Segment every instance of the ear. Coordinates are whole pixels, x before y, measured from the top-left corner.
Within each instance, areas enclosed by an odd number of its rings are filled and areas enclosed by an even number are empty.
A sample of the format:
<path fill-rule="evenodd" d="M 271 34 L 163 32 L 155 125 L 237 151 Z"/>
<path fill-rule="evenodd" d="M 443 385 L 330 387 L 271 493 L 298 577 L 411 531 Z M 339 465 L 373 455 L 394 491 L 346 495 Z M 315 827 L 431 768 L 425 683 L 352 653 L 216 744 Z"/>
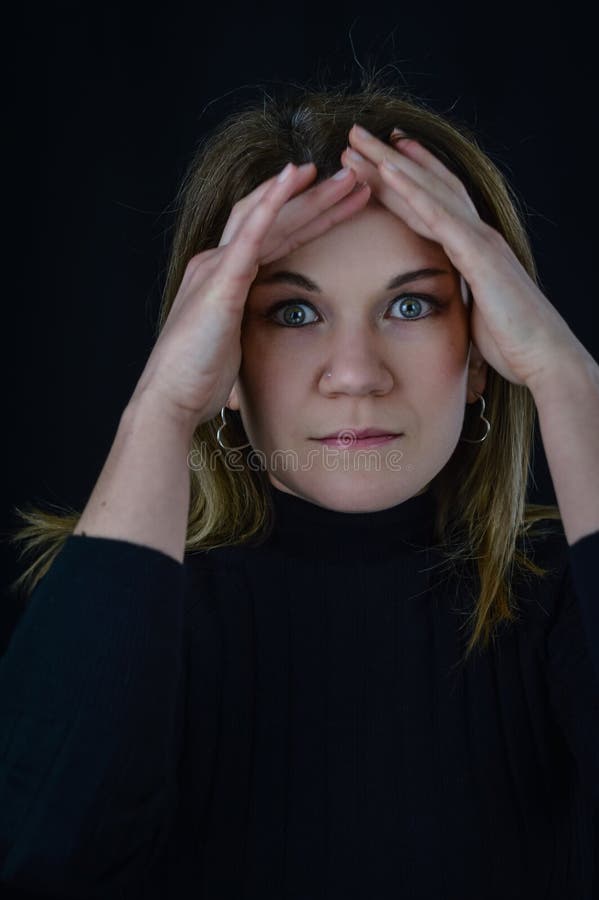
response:
<path fill-rule="evenodd" d="M 471 340 L 468 362 L 467 396 L 466 401 L 470 405 L 478 400 L 477 394 L 483 395 L 486 385 L 487 379 L 488 364 L 480 352 L 475 344 Z"/>
<path fill-rule="evenodd" d="M 232 388 L 226 403 L 226 407 L 234 411 L 238 411 L 240 409 L 238 380 L 237 378 Z"/>

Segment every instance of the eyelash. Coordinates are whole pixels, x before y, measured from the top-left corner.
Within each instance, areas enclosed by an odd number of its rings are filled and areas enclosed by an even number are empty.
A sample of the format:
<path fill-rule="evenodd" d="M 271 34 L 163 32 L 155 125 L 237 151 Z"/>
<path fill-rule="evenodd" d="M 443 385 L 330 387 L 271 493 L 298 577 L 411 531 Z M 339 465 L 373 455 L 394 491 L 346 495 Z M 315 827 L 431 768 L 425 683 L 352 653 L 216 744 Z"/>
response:
<path fill-rule="evenodd" d="M 296 330 L 317 324 L 317 321 L 296 325 L 275 321 L 274 318 L 275 314 L 288 306 L 307 306 L 318 315 L 314 307 L 309 301 L 297 300 L 290 299 L 276 303 L 267 310 L 265 317 L 272 320 L 274 324 L 282 327 Z M 433 296 L 427 294 L 409 293 L 405 293 L 400 295 L 392 300 L 387 308 L 388 309 L 405 298 L 413 298 L 427 302 L 433 307 L 433 311 L 426 315 L 414 319 L 397 317 L 399 321 L 405 322 L 409 322 L 413 321 L 418 322 L 433 316 L 445 306 L 445 303 Z"/>

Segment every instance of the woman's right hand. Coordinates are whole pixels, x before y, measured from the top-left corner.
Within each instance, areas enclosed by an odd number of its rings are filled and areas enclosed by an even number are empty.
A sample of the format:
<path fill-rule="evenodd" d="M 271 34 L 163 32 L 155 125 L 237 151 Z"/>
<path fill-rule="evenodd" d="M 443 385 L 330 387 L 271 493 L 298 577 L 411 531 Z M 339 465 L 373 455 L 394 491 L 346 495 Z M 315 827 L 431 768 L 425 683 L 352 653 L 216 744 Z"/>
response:
<path fill-rule="evenodd" d="M 343 179 L 329 178 L 308 190 L 304 190 L 316 173 L 314 163 L 297 168 L 292 164 L 284 181 L 273 175 L 233 206 L 218 247 L 205 250 L 190 258 L 166 321 L 153 348 L 132 397 L 132 402 L 142 396 L 169 419 L 173 417 L 189 429 L 190 438 L 197 426 L 218 414 L 227 401 L 241 366 L 241 325 L 248 293 L 261 265 L 283 256 L 321 234 L 365 205 L 371 192 L 367 185 L 352 193 L 357 178 L 351 169 Z"/>

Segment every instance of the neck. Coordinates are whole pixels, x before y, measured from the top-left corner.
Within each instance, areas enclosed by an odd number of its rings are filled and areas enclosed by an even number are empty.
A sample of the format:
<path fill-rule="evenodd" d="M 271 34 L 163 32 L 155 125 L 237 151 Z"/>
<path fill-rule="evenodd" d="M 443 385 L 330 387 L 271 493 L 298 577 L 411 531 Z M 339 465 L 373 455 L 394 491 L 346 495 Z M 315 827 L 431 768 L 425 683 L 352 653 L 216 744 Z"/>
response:
<path fill-rule="evenodd" d="M 431 489 L 425 490 L 398 504 L 378 511 L 353 513 L 334 510 L 282 490 L 270 484 L 273 513 L 272 527 L 264 543 L 273 551 L 297 558 L 327 559 L 331 561 L 348 562 L 352 560 L 367 561 L 384 561 L 433 543 L 435 502 Z"/>

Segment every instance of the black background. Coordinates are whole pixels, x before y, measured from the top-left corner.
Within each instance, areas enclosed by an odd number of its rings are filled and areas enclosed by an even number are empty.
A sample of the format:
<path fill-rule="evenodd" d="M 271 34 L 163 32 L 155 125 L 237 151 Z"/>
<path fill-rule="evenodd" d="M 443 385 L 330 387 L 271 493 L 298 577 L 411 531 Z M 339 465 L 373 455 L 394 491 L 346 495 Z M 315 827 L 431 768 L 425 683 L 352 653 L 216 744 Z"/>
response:
<path fill-rule="evenodd" d="M 436 109 L 466 122 L 521 196 L 544 291 L 595 358 L 599 358 L 592 248 L 593 222 L 589 205 L 594 183 L 589 137 L 594 128 L 591 73 L 593 55 L 581 48 L 587 29 L 579 17 L 571 26 L 559 7 L 511 14 L 507 8 L 457 8 L 452 4 L 379 4 L 373 16 L 340 4 L 328 18 L 313 8 L 278 5 L 246 6 L 186 4 L 148 8 L 65 3 L 22 7 L 13 20 L 5 46 L 9 69 L 5 114 L 9 160 L 5 175 L 5 221 L 12 238 L 5 257 L 5 401 L 3 530 L 17 525 L 12 506 L 32 502 L 68 504 L 82 511 L 109 450 L 122 412 L 150 353 L 172 223 L 173 196 L 198 139 L 240 101 L 260 95 L 260 85 L 309 81 L 318 73 L 334 81 L 355 78 L 361 62 L 393 67 L 398 80 Z M 542 446 L 537 436 L 532 501 L 556 502 Z M 13 547 L 0 545 L 5 585 L 19 572 Z M 14 602 L 7 593 L 1 609 L 5 635 L 15 622 Z"/>

